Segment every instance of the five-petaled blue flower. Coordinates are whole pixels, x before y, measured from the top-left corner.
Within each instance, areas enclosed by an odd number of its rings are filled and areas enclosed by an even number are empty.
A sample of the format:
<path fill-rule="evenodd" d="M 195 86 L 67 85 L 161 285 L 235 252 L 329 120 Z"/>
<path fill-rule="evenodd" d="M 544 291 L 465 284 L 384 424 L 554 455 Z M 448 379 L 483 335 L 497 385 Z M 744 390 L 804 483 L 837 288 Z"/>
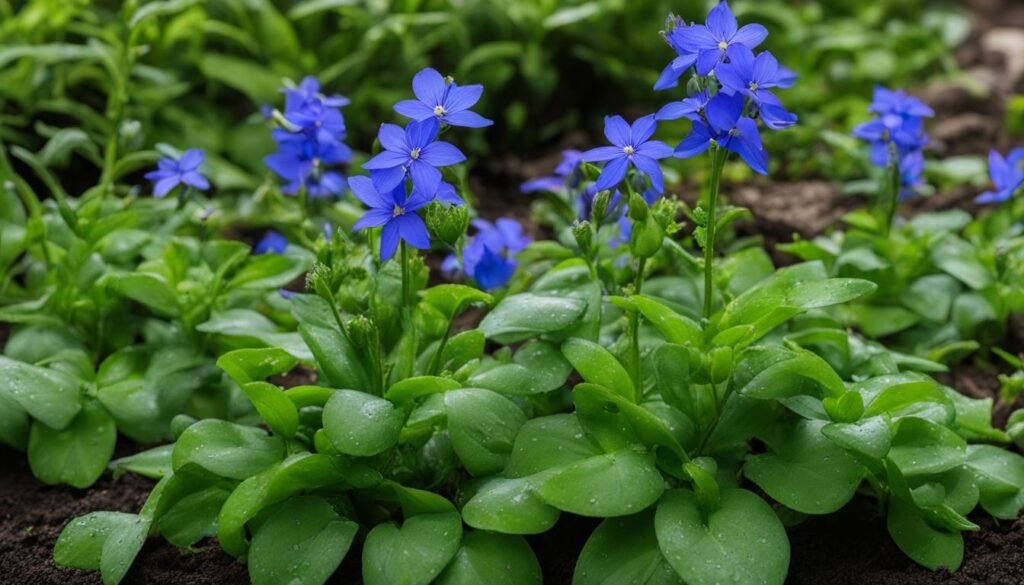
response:
<path fill-rule="evenodd" d="M 257 243 L 253 250 L 254 254 L 259 255 L 270 253 L 275 254 L 283 254 L 289 243 L 287 238 L 278 232 L 273 230 L 268 230 Z"/>
<path fill-rule="evenodd" d="M 976 198 L 977 203 L 1000 203 L 1011 199 L 1014 195 L 1024 184 L 1024 148 L 1016 148 L 1008 153 L 1005 158 L 996 151 L 992 150 L 989 157 L 989 169 L 992 182 L 995 187 L 995 191 L 987 191 Z"/>
<path fill-rule="evenodd" d="M 870 143 L 870 159 L 875 166 L 886 166 L 889 161 L 889 150 L 888 143 L 894 143 L 902 155 L 908 152 L 924 149 L 928 142 L 928 137 L 924 130 L 924 118 L 934 116 L 934 111 L 919 99 L 908 95 L 902 90 L 889 90 L 883 87 L 876 87 L 869 111 L 877 115 L 876 118 L 857 126 L 854 130 L 853 135 Z"/>
<path fill-rule="evenodd" d="M 655 92 L 676 87 L 679 79 L 685 71 L 694 65 L 698 56 L 698 51 L 691 48 L 692 44 L 686 42 L 687 35 L 691 34 L 689 30 L 691 27 L 680 18 L 676 17 L 671 23 L 671 30 L 663 34 L 664 39 L 674 51 L 678 54 L 662 71 L 654 87 Z"/>
<path fill-rule="evenodd" d="M 761 118 L 770 129 L 782 129 L 794 125 L 797 120 L 796 116 L 786 111 L 781 102 L 769 89 L 774 88 L 783 88 L 790 87 L 794 80 L 790 75 L 781 69 L 776 58 L 770 52 L 763 52 L 755 57 L 751 49 L 743 45 L 738 44 L 730 47 L 727 52 L 729 62 L 717 67 L 716 75 L 727 93 L 740 93 L 748 97 L 760 110 Z"/>
<path fill-rule="evenodd" d="M 580 179 L 578 171 L 583 155 L 581 151 L 569 149 L 562 152 L 562 160 L 556 167 L 552 176 L 543 177 L 524 182 L 520 188 L 521 192 L 526 193 L 540 191 L 563 192 L 567 187 L 571 188 L 576 186 Z"/>
<path fill-rule="evenodd" d="M 703 121 L 704 110 L 711 99 L 711 95 L 709 91 L 705 89 L 692 96 L 677 102 L 672 102 L 662 107 L 656 114 L 656 120 L 660 121 L 669 120 L 675 120 L 683 117 L 696 122 Z"/>
<path fill-rule="evenodd" d="M 390 191 L 381 194 L 370 177 L 357 176 L 349 178 L 349 186 L 357 198 L 370 209 L 353 225 L 353 231 L 374 227 L 383 226 L 380 249 L 381 261 L 387 261 L 393 256 L 401 239 L 417 249 L 428 249 L 430 244 L 429 236 L 425 223 L 416 212 L 433 199 L 433 194 L 427 195 L 416 188 L 407 199 L 405 185 L 401 183 Z"/>
<path fill-rule="evenodd" d="M 630 127 L 621 116 L 610 116 L 605 118 L 605 135 L 614 146 L 598 147 L 583 153 L 583 160 L 590 162 L 607 161 L 595 185 L 597 191 L 613 189 L 624 179 L 630 163 L 650 179 L 653 188 L 660 192 L 664 190 L 663 175 L 658 160 L 671 156 L 673 150 L 661 141 L 651 139 L 656 129 L 655 115 L 651 114 L 637 119 Z"/>
<path fill-rule="evenodd" d="M 441 183 L 442 174 L 437 168 L 462 163 L 466 158 L 460 150 L 449 143 L 436 141 L 439 125 L 436 119 L 429 118 L 422 121 L 410 121 L 405 129 L 393 124 L 381 124 L 378 136 L 379 141 L 384 150 L 362 166 L 365 170 L 382 171 L 374 174 L 374 181 L 378 191 L 387 192 L 401 184 L 407 170 L 415 186 L 420 192 L 432 197 Z"/>
<path fill-rule="evenodd" d="M 414 120 L 421 121 L 433 118 L 448 125 L 475 128 L 490 126 L 494 122 L 468 110 L 482 97 L 483 85 L 461 86 L 444 78 L 439 72 L 432 68 L 425 68 L 413 77 L 413 91 L 418 100 L 404 100 L 394 106 L 395 111 Z"/>
<path fill-rule="evenodd" d="M 676 42 L 679 46 L 689 54 L 696 53 L 695 65 L 697 73 L 702 76 L 709 75 L 726 57 L 727 50 L 734 45 L 743 45 L 750 49 L 754 49 L 761 44 L 768 35 L 767 29 L 759 24 L 749 24 L 739 28 L 735 17 L 726 2 L 722 1 L 709 12 L 705 25 L 694 25 L 683 30 Z"/>
<path fill-rule="evenodd" d="M 206 156 L 202 149 L 188 149 L 177 160 L 167 157 L 159 160 L 157 169 L 146 174 L 145 178 L 154 182 L 154 196 L 161 199 L 172 189 L 181 183 L 199 190 L 207 190 L 210 185 L 208 180 L 198 171 Z"/>
<path fill-rule="evenodd" d="M 688 158 L 702 153 L 715 144 L 739 155 L 756 173 L 767 174 L 768 161 L 756 122 L 751 118 L 743 115 L 745 100 L 743 95 L 720 93 L 709 101 L 704 110 L 704 119 L 694 123 L 692 131 L 675 149 L 675 156 L 679 158 Z"/>

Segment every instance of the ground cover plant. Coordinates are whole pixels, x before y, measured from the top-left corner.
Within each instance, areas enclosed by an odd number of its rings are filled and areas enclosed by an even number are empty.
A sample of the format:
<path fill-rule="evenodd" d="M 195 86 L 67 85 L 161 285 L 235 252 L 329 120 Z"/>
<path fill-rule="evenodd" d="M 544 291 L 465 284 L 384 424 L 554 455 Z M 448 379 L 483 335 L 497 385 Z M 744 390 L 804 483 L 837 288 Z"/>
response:
<path fill-rule="evenodd" d="M 965 558 L 964 534 L 1019 517 L 1024 501 L 1021 410 L 1004 425 L 993 422 L 994 400 L 962 394 L 936 377 L 967 360 L 991 369 L 1020 369 L 1013 324 L 1022 311 L 1022 151 L 990 154 L 991 190 L 977 192 L 979 216 L 955 209 L 902 217 L 900 203 L 924 191 L 930 105 L 884 85 L 851 101 L 870 115 L 839 143 L 862 141 L 860 157 L 874 166 L 869 202 L 824 235 L 767 248 L 743 232 L 753 213 L 728 201 L 728 179 L 772 174 L 807 144 L 801 125 L 823 119 L 807 100 L 821 76 L 802 77 L 772 50 L 774 30 L 799 31 L 719 1 L 661 22 L 658 14 L 622 9 L 660 45 L 660 54 L 615 57 L 661 72 L 642 81 L 649 110 L 604 116 L 603 139 L 565 154 L 554 174 L 522 185 L 544 225 L 478 214 L 470 155 L 486 152 L 491 131 L 516 132 L 515 109 L 491 67 L 394 67 L 402 82 L 380 96 L 372 84 L 344 97 L 331 91 L 354 65 L 387 67 L 361 52 L 332 68 L 320 62 L 284 66 L 301 53 L 293 25 L 317 30 L 324 18 L 370 10 L 339 3 L 307 1 L 282 14 L 270 2 L 210 4 L 169 0 L 109 8 L 85 3 L 6 58 L 58 94 L 103 72 L 115 81 L 100 116 L 88 100 L 61 99 L 63 114 L 90 124 L 56 129 L 25 112 L 0 135 L 0 321 L 11 325 L 0 361 L 0 442 L 23 452 L 37 481 L 86 489 L 107 471 L 150 478 L 153 490 L 136 511 L 94 510 L 67 520 L 51 551 L 57 566 L 94 571 L 105 585 L 131 581 L 132 568 L 150 538 L 187 550 L 210 542 L 243 563 L 252 584 L 325 583 L 334 578 L 371 584 L 552 583 L 533 540 L 570 518 L 592 518 L 570 563 L 572 584 L 783 584 L 791 567 L 790 529 L 856 504 L 869 508 L 903 555 L 927 570 L 957 572 Z M 203 56 L 202 72 L 226 85 L 261 83 L 247 129 L 231 154 L 206 146 L 186 124 L 163 133 L 164 115 L 196 98 L 162 74 L 161 61 L 201 57 L 162 55 L 196 21 L 210 34 L 240 42 L 275 38 L 279 61 L 268 70 L 216 52 Z M 551 31 L 602 16 L 600 5 L 585 4 L 542 12 Z M 29 2 L 4 34 L 30 34 L 46 2 Z M 1014 404 L 1023 386 L 1020 372 L 1000 376 L 1002 404 Z M 445 30 L 455 26 L 410 5 L 392 12 Z M 69 179 L 61 166 L 77 156 L 98 171 Z M 946 53 L 941 43 L 920 53 L 924 69 Z M 701 180 L 700 196 L 680 199 L 677 186 Z M 51 44 L 60 30 L 73 42 Z M 780 50 L 804 64 L 815 59 Z"/>

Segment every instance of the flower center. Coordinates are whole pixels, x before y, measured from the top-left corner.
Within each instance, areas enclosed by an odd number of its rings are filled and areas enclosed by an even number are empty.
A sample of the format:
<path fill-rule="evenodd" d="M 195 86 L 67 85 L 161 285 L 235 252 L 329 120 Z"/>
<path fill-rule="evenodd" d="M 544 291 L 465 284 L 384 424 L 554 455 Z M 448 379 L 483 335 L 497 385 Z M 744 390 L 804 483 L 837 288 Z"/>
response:
<path fill-rule="evenodd" d="M 750 82 L 749 87 L 750 91 L 755 92 L 758 90 L 759 86 L 757 82 Z"/>
<path fill-rule="evenodd" d="M 401 216 L 405 214 L 405 209 L 397 204 L 394 205 L 393 213 L 393 217 L 397 217 Z"/>
<path fill-rule="evenodd" d="M 446 115 L 447 111 L 443 105 L 436 105 L 433 110 L 434 115 L 437 117 L 441 117 Z"/>
<path fill-rule="evenodd" d="M 728 41 L 723 40 L 718 43 L 718 48 L 722 51 L 726 51 L 729 45 Z"/>
<path fill-rule="evenodd" d="M 628 145 L 623 148 L 623 152 L 628 156 L 632 156 L 635 152 L 634 146 Z"/>
<path fill-rule="evenodd" d="M 421 151 L 422 150 L 418 147 L 413 149 L 410 153 L 410 158 L 414 160 L 418 159 L 420 155 Z"/>

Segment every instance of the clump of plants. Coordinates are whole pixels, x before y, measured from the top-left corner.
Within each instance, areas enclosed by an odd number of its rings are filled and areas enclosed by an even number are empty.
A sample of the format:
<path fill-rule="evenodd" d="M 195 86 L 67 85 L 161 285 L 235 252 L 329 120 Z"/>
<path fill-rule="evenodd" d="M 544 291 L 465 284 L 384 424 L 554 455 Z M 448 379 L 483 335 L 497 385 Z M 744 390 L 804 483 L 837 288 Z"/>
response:
<path fill-rule="evenodd" d="M 493 123 L 474 111 L 484 89 L 427 68 L 412 77 L 412 97 L 394 105 L 405 124 L 383 123 L 367 154 L 346 146 L 345 98 L 326 93 L 312 76 L 286 88 L 283 108 L 263 112 L 276 150 L 264 160 L 269 172 L 253 199 L 221 201 L 199 150 L 136 159 L 115 145 L 110 180 L 78 198 L 66 197 L 42 165 L 33 166 L 54 196 L 43 201 L 3 157 L 3 279 L 1 318 L 17 324 L 0 361 L 0 440 L 26 450 L 33 470 L 44 482 L 87 487 L 106 469 L 118 431 L 142 445 L 171 441 L 110 463 L 111 468 L 157 480 L 138 513 L 96 511 L 69 521 L 55 545 L 59 565 L 97 571 L 106 585 L 119 584 L 151 535 L 186 549 L 209 537 L 247 565 L 253 584 L 324 583 L 355 550 L 367 585 L 541 583 L 541 565 L 525 537 L 549 531 L 565 513 L 601 519 L 576 562 L 573 583 L 782 584 L 789 568 L 788 525 L 837 511 L 855 498 L 870 499 L 899 549 L 926 568 L 957 570 L 977 508 L 999 519 L 1015 519 L 1024 505 L 1024 458 L 1006 448 L 1018 434 L 992 426 L 992 401 L 968 398 L 931 378 L 951 349 L 920 355 L 910 335 L 933 335 L 986 302 L 994 308 L 990 321 L 955 322 L 942 343 L 966 345 L 987 322 L 1004 326 L 1016 305 L 1019 221 L 1008 215 L 968 223 L 951 214 L 899 222 L 895 207 L 904 189 L 917 183 L 926 107 L 895 91 L 876 95 L 878 121 L 862 128 L 884 176 L 876 209 L 852 215 L 848 233 L 786 247 L 805 261 L 778 269 L 757 242 L 722 237 L 748 211 L 725 204 L 721 180 L 731 159 L 762 175 L 772 168 L 761 133 L 789 130 L 799 122 L 778 97 L 797 77 L 760 46 L 769 33 L 761 24 L 741 25 L 723 1 L 699 24 L 672 15 L 662 36 L 676 55 L 659 77 L 658 89 L 686 88 L 680 99 L 635 120 L 605 118 L 607 145 L 568 154 L 556 174 L 523 187 L 548 192 L 557 237 L 534 242 L 514 220 L 474 217 L 461 144 Z M 707 154 L 707 189 L 691 209 L 665 190 L 669 160 Z M 666 120 L 688 120 L 691 131 L 674 147 L 654 136 Z M 876 330 L 905 299 L 920 318 L 897 330 Z M 129 176 L 152 163 L 153 197 L 141 196 Z M 240 224 L 255 246 L 224 237 Z M 995 167 L 997 189 L 1009 190 L 1008 169 Z"/>

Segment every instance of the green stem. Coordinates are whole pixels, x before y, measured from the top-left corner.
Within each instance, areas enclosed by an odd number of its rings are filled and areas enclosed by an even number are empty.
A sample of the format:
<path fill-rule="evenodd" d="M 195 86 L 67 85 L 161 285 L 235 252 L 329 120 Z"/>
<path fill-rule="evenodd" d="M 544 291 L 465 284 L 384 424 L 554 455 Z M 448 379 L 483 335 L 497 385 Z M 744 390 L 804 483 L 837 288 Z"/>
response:
<path fill-rule="evenodd" d="M 408 377 L 412 375 L 415 369 L 415 361 L 417 345 L 416 333 L 413 312 L 414 306 L 411 300 L 411 280 L 409 251 L 407 243 L 403 240 L 400 245 L 401 276 L 402 280 L 401 289 L 401 308 L 405 333 L 408 337 L 406 349 L 406 370 L 403 377 Z"/>
<path fill-rule="evenodd" d="M 630 314 L 630 319 L 629 323 L 631 340 L 630 349 L 631 357 L 630 362 L 631 370 L 631 376 L 634 387 L 634 401 L 638 403 L 642 397 L 643 393 L 643 388 L 642 367 L 640 355 L 640 343 L 639 339 L 640 325 L 640 317 L 639 312 L 633 310 Z M 646 266 L 647 258 L 641 257 L 638 261 L 637 271 L 634 286 L 636 295 L 641 294 L 644 280 L 644 274 Z"/>
<path fill-rule="evenodd" d="M 889 157 L 886 174 L 883 187 L 883 194 L 885 195 L 884 208 L 884 223 L 882 227 L 883 236 L 888 238 L 891 232 L 898 206 L 901 187 L 901 175 L 899 167 L 899 155 L 894 143 L 889 142 Z"/>
<path fill-rule="evenodd" d="M 726 152 L 722 147 L 714 146 L 712 153 L 712 172 L 709 185 L 707 215 L 706 239 L 704 249 L 704 318 L 710 319 L 713 309 L 713 264 L 715 253 L 716 221 L 716 212 L 721 176 L 726 158 Z"/>

